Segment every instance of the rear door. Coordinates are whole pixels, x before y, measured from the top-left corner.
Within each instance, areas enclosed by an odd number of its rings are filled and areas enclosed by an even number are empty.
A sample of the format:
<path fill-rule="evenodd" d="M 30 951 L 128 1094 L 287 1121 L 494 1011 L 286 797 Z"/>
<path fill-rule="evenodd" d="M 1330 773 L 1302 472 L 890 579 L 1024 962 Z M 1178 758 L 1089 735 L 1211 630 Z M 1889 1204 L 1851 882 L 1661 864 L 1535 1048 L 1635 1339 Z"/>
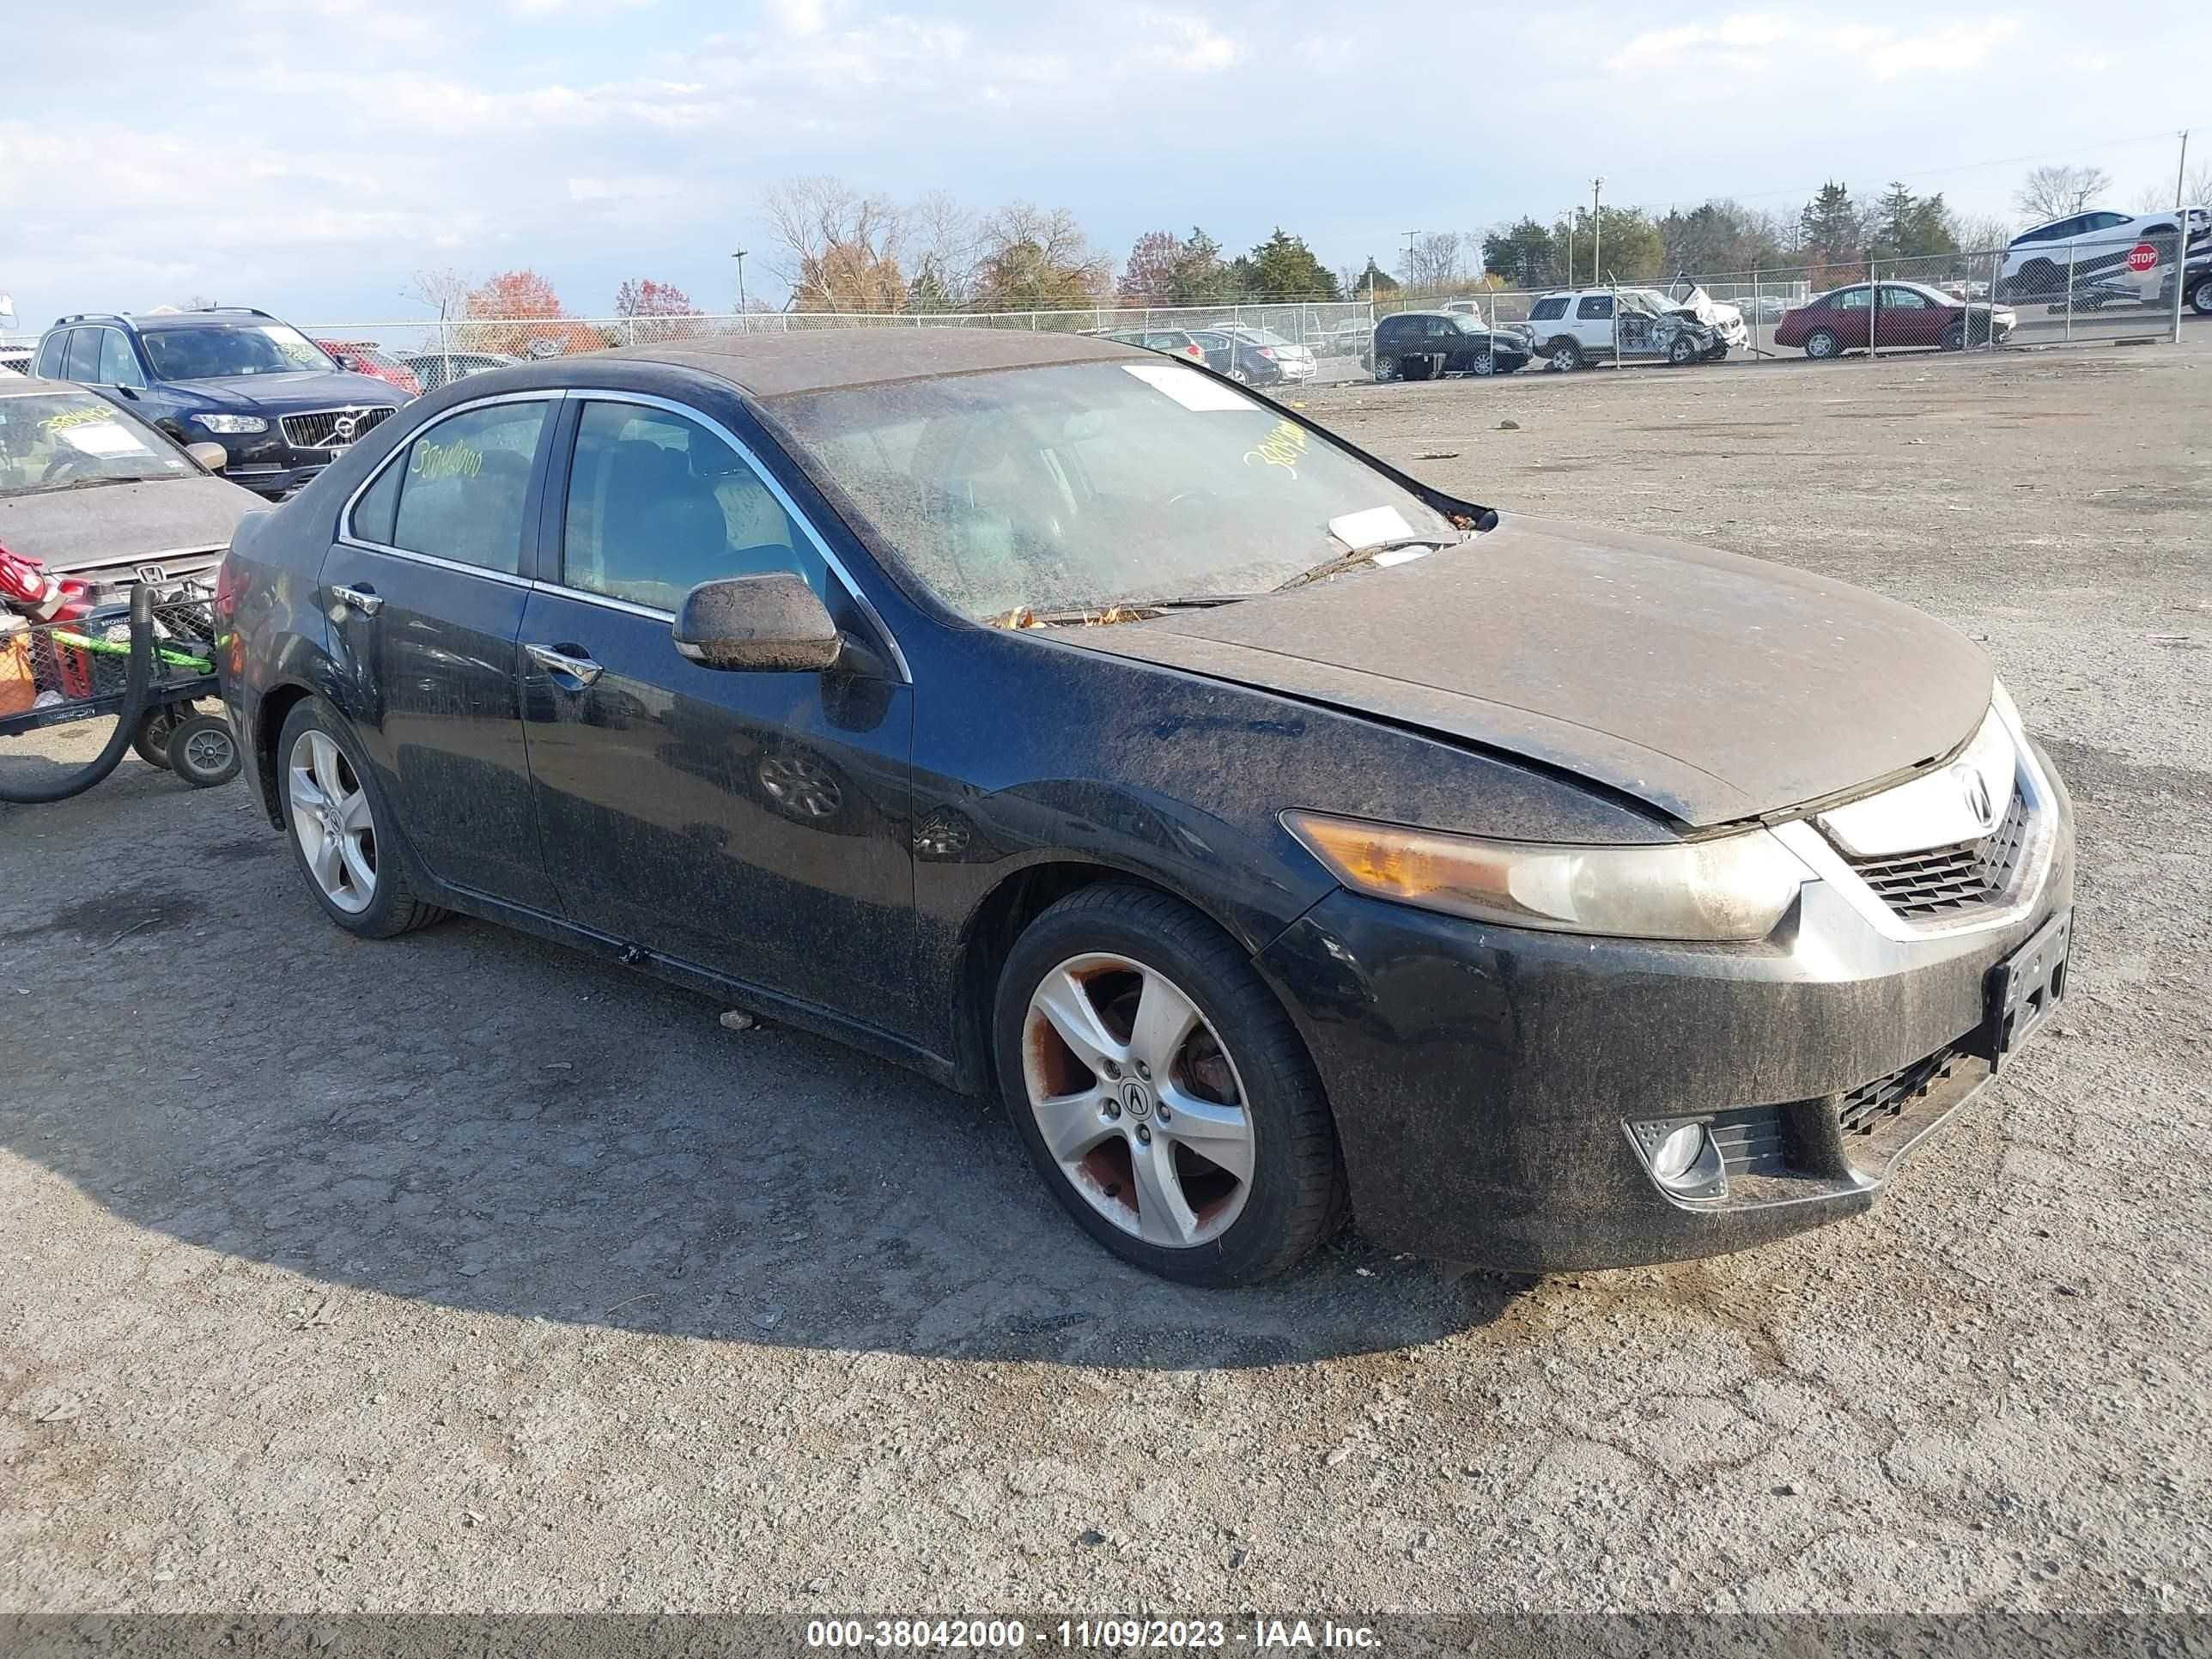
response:
<path fill-rule="evenodd" d="M 526 611 L 524 704 L 536 817 L 564 915 L 602 935 L 818 1005 L 881 1008 L 890 1028 L 905 1026 L 912 1003 L 913 884 L 908 779 L 914 703 L 894 648 L 793 501 L 733 428 L 696 408 L 623 392 L 575 392 L 561 442 L 565 492 L 553 491 L 542 524 L 539 581 Z M 672 644 L 672 615 L 696 583 L 782 569 L 799 572 L 823 599 L 849 641 L 846 661 L 826 673 L 715 671 L 686 660 Z"/>
<path fill-rule="evenodd" d="M 525 531 L 535 520 L 559 392 L 514 393 L 459 407 L 422 428 L 387 461 L 349 503 L 321 573 L 319 600 L 331 623 L 331 642 L 349 681 L 348 713 L 380 772 L 409 843 L 437 878 L 507 902 L 550 912 L 555 906 L 537 834 L 521 722 L 519 633 L 530 586 L 521 573 Z"/>
<path fill-rule="evenodd" d="M 1576 301 L 1573 310 L 1572 331 L 1587 356 L 1611 356 L 1614 343 L 1614 297 L 1609 294 L 1584 294 Z"/>
<path fill-rule="evenodd" d="M 1827 313 L 1822 321 L 1837 333 L 1844 348 L 1867 348 L 1870 343 L 1871 289 L 1863 284 L 1835 291 L 1827 301 Z"/>

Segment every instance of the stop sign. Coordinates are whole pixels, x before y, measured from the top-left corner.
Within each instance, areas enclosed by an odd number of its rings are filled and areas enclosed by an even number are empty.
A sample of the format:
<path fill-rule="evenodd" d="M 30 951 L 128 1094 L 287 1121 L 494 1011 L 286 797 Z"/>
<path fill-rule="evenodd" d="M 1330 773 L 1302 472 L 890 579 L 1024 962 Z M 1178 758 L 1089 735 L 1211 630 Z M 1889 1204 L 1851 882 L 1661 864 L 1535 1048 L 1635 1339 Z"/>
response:
<path fill-rule="evenodd" d="M 2138 273 L 2148 272 L 2154 267 L 2160 258 L 2158 251 L 2153 245 L 2144 242 L 2137 245 L 2130 250 L 2127 257 L 2127 264 L 2131 270 Z"/>

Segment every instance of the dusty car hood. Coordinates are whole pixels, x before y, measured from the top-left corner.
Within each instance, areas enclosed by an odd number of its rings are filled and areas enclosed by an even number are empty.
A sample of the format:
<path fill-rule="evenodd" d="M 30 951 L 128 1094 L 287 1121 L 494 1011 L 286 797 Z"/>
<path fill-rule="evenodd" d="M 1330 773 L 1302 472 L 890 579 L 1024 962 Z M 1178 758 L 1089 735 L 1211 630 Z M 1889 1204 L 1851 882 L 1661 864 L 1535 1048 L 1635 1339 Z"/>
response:
<path fill-rule="evenodd" d="M 1515 517 L 1472 542 L 1389 569 L 1364 572 L 1264 599 L 1131 624 L 1056 630 L 1056 640 L 1352 709 L 1566 769 L 1637 798 L 1687 825 L 1705 826 L 1780 812 L 1854 791 L 1939 759 L 1971 735 L 1990 704 L 1992 670 L 1976 646 L 1932 617 L 1865 591 L 1785 567 L 1655 538 Z"/>
<path fill-rule="evenodd" d="M 212 401 L 249 412 L 296 412 L 356 404 L 395 405 L 405 400 L 394 386 L 368 375 L 344 371 L 298 371 L 181 380 L 173 382 Z"/>
<path fill-rule="evenodd" d="M 250 491 L 217 477 L 197 475 L 76 489 L 0 496 L 0 543 L 63 571 L 88 567 L 125 566 L 161 554 L 228 546 L 236 525 L 246 511 L 264 503 Z"/>

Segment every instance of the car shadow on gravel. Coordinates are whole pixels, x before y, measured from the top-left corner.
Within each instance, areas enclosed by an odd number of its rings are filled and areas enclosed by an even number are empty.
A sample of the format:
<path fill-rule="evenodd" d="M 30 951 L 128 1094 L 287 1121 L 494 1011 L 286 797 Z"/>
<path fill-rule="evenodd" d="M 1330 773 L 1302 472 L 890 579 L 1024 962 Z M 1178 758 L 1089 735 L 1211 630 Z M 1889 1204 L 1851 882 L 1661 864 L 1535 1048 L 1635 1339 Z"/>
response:
<path fill-rule="evenodd" d="M 0 908 L 0 994 L 18 1033 L 0 1089 L 0 1141 L 143 1231 L 106 1245 L 159 1257 L 175 1242 L 208 1254 L 161 1264 L 161 1296 L 211 1294 L 218 1276 L 258 1262 L 300 1277 L 264 1279 L 272 1318 L 360 1318 L 354 1297 L 395 1297 L 473 1313 L 768 1345 L 1068 1364 L 1179 1368 L 1267 1366 L 1419 1345 L 1493 1321 L 1528 1282 L 1385 1255 L 1348 1232 L 1279 1282 L 1235 1292 L 1183 1289 L 1123 1267 L 1080 1233 L 1044 1190 L 1002 1113 L 827 1042 L 775 1026 L 727 1032 L 711 1002 L 492 926 L 461 921 L 390 944 L 356 942 L 320 921 L 273 833 L 259 842 L 242 791 L 123 800 L 119 823 L 77 804 L 40 823 L 46 862 L 10 856 Z M 130 872 L 111 860 L 136 839 Z"/>

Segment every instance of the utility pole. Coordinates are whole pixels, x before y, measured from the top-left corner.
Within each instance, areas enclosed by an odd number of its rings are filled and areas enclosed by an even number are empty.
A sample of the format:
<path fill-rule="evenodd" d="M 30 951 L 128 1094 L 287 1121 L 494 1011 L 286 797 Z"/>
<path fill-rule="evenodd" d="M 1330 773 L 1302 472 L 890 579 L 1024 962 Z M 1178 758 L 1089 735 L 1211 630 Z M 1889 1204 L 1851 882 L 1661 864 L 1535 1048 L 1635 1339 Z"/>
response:
<path fill-rule="evenodd" d="M 1578 208 L 1571 206 L 1565 211 L 1566 251 L 1565 285 L 1571 288 L 1576 285 L 1573 261 L 1573 246 L 1575 236 L 1575 223 Z"/>
<path fill-rule="evenodd" d="M 2180 153 L 2177 168 L 2176 212 L 2191 205 L 2203 205 L 2188 204 L 2185 199 L 2187 150 L 2189 139 L 2189 131 L 2185 129 L 2180 131 Z M 2186 232 L 2185 226 L 2182 231 L 2185 251 Z"/>
<path fill-rule="evenodd" d="M 1407 287 L 1410 291 L 1415 285 L 1415 241 L 1419 232 L 1410 229 L 1405 233 L 1407 242 Z"/>
<path fill-rule="evenodd" d="M 741 248 L 733 252 L 732 257 L 736 264 L 738 301 L 738 310 L 741 314 L 745 311 L 746 301 L 743 274 L 743 263 L 748 251 Z"/>
<path fill-rule="evenodd" d="M 1601 264 L 1601 210 L 1600 204 L 1603 179 L 1601 176 L 1593 179 L 1593 286 L 1601 285 L 1603 280 Z"/>

